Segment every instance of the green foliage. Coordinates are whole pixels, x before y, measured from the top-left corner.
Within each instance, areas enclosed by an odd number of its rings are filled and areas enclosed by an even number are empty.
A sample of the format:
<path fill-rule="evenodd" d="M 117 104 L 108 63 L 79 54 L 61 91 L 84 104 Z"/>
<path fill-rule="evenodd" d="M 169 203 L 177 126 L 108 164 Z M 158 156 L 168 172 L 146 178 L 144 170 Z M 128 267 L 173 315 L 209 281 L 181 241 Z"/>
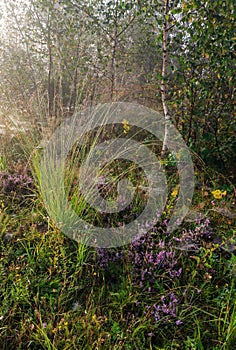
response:
<path fill-rule="evenodd" d="M 10 30 L 2 36 L 0 69 L 3 78 L 0 84 L 3 92 L 1 99 L 3 105 L 20 108 L 40 125 L 47 125 L 47 116 L 61 118 L 76 111 L 79 106 L 89 105 L 110 100 L 121 100 L 138 101 L 156 109 L 160 109 L 161 97 L 160 85 L 161 79 L 161 58 L 162 46 L 163 2 L 157 1 L 66 1 L 56 1 L 34 0 L 29 3 L 9 1 L 6 6 L 9 16 L 7 22 Z M 179 1 L 168 1 L 168 13 L 166 19 L 168 26 L 167 99 L 171 117 L 188 144 L 208 165 L 228 174 L 233 180 L 235 175 L 235 153 L 236 145 L 234 135 L 236 130 L 234 104 L 235 60 L 234 56 L 235 44 L 235 9 L 233 0 L 195 1 Z"/>
<path fill-rule="evenodd" d="M 8 31 L 1 31 L 0 46 L 1 127 L 6 124 L 6 134 L 1 134 L 0 167 L 0 328 L 1 349 L 24 349 L 103 349 L 107 350 L 142 349 L 199 349 L 232 350 L 236 343 L 236 306 L 235 203 L 235 135 L 236 129 L 234 105 L 235 55 L 235 8 L 233 0 L 211 0 L 169 1 L 168 14 L 163 16 L 163 1 L 110 1 L 96 0 L 86 1 L 50 0 L 16 1 L 5 1 L 7 14 L 4 25 Z M 168 176 L 169 197 L 160 223 L 155 226 L 148 239 L 136 245 L 111 250 L 106 254 L 73 241 L 62 234 L 48 215 L 40 191 L 40 172 L 41 148 L 36 146 L 42 138 L 46 140 L 62 119 L 87 106 L 112 100 L 136 101 L 156 109 L 161 110 L 161 57 L 163 45 L 162 28 L 164 19 L 168 25 L 168 56 L 166 82 L 167 103 L 173 121 L 192 151 L 195 164 L 196 188 L 192 206 L 188 216 L 173 238 L 165 232 L 166 221 L 171 216 L 178 192 L 175 155 L 171 153 L 160 161 Z M 118 215 L 111 220 L 99 214 L 88 204 L 78 189 L 78 173 L 80 164 L 88 154 L 88 147 L 94 147 L 92 133 L 85 136 L 86 145 L 73 150 L 63 177 L 67 197 L 76 212 L 90 222 L 99 225 L 116 225 L 122 218 Z M 126 176 L 136 185 L 146 186 L 145 178 L 135 165 L 124 161 L 106 165 L 103 175 L 109 176 L 110 182 L 100 189 L 103 197 L 112 201 L 118 194 L 117 181 Z M 129 125 L 124 123 L 122 129 L 115 130 L 113 135 L 109 128 L 96 139 L 98 143 L 109 135 L 122 136 L 133 133 Z M 138 194 L 126 219 L 134 218 L 143 208 L 145 196 Z M 10 133 L 16 126 L 15 119 L 27 122 L 27 130 Z M 157 153 L 160 147 L 149 134 L 144 141 L 153 146 L 152 150 Z M 51 202 L 60 208 L 61 200 L 59 191 L 51 194 Z M 56 181 L 48 174 L 48 184 Z"/>
<path fill-rule="evenodd" d="M 235 75 L 234 70 L 234 51 L 235 43 L 234 34 L 235 30 L 233 1 L 189 1 L 183 3 L 180 19 L 176 21 L 176 31 L 174 31 L 170 49 L 170 53 L 173 57 L 173 50 L 178 59 L 175 74 L 171 75 L 170 97 L 176 124 L 182 133 L 191 148 L 195 151 L 210 165 L 221 171 L 226 171 L 233 176 L 234 172 L 235 141 L 233 139 L 236 129 L 233 100 Z M 179 47 L 175 44 L 183 42 Z M 228 162 L 229 157 L 232 161 Z"/>
<path fill-rule="evenodd" d="M 31 206 L 22 208 L 15 203 L 8 202 L 9 207 L 1 206 L 0 223 L 2 234 L 0 245 L 1 253 L 0 266 L 1 280 L 0 285 L 1 297 L 0 318 L 1 326 L 0 333 L 3 349 L 25 348 L 29 346 L 41 349 L 69 349 L 73 348 L 96 349 L 140 349 L 154 348 L 159 349 L 204 349 L 209 347 L 220 350 L 229 350 L 235 345 L 235 303 L 236 299 L 235 276 L 235 255 L 226 250 L 225 240 L 214 242 L 215 238 L 233 239 L 235 231 L 228 229 L 227 219 L 214 212 L 212 216 L 212 228 L 216 235 L 209 239 L 208 222 L 202 221 L 185 222 L 176 237 L 181 238 L 184 231 L 196 246 L 195 252 L 176 248 L 175 254 L 178 266 L 184 269 L 179 277 L 169 278 L 167 270 L 160 268 L 153 271 L 152 254 L 158 254 L 165 245 L 148 247 L 142 244 L 135 251 L 135 258 L 128 260 L 129 247 L 124 248 L 125 254 L 120 256 L 121 250 L 111 251 L 109 268 L 105 269 L 97 257 L 98 251 L 76 243 L 63 236 L 53 225 L 47 217 L 36 195 L 32 200 Z M 144 251 L 148 254 L 142 269 L 159 273 L 154 284 L 150 285 L 148 278 L 143 280 L 142 286 L 134 277 L 134 263 Z M 171 308 L 170 296 L 174 294 L 179 301 L 175 309 L 177 318 L 164 314 L 156 323 L 153 305 Z M 152 238 L 157 239 L 166 225 L 162 223 Z M 195 198 L 196 203 L 201 200 L 201 188 Z M 210 207 L 213 196 L 209 196 L 205 205 Z M 34 158 L 35 169 L 40 158 Z M 215 182 L 212 190 L 218 187 Z"/>

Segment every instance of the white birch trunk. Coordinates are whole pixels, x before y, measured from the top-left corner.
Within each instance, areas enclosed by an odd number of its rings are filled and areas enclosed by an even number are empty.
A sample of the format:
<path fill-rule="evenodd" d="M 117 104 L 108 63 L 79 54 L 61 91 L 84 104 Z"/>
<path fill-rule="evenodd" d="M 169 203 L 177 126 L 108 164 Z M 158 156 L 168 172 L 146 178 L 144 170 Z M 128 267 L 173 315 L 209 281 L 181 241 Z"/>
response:
<path fill-rule="evenodd" d="M 161 93 L 162 105 L 164 114 L 165 124 L 165 130 L 163 143 L 162 148 L 161 156 L 164 157 L 167 152 L 167 147 L 169 135 L 169 128 L 170 116 L 168 110 L 166 99 L 166 78 L 167 56 L 167 50 L 168 44 L 167 40 L 168 40 L 167 36 L 168 28 L 168 21 L 167 17 L 169 8 L 169 0 L 164 0 L 164 9 L 163 14 L 164 12 L 163 27 L 163 43 L 162 64 L 162 72 L 161 89 Z"/>

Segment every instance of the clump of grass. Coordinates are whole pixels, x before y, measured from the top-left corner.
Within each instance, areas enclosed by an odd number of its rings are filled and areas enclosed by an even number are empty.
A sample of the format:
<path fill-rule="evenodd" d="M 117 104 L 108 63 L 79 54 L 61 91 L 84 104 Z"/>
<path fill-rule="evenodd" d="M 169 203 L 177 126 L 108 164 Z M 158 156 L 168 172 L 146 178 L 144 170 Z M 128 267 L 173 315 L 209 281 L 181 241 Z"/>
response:
<path fill-rule="evenodd" d="M 40 190 L 40 164 L 42 157 L 40 148 L 34 149 L 34 138 L 29 135 L 21 149 L 20 163 L 15 164 L 2 161 L 0 197 L 0 229 L 2 233 L 0 243 L 0 336 L 2 349 L 116 349 L 204 349 L 227 350 L 234 348 L 236 331 L 235 316 L 236 288 L 235 284 L 234 217 L 227 217 L 212 210 L 212 192 L 220 186 L 225 190 L 218 182 L 203 184 L 196 190 L 192 211 L 193 217 L 189 217 L 172 236 L 167 231 L 167 221 L 174 209 L 177 175 L 169 176 L 168 181 L 170 193 L 165 210 L 159 223 L 155 223 L 150 231 L 129 244 L 116 249 L 97 249 L 72 240 L 61 232 L 47 213 Z M 89 132 L 82 146 L 76 147 L 68 157 L 62 178 L 66 195 L 77 214 L 83 214 L 85 219 L 96 225 L 116 226 L 123 218 L 117 214 L 111 218 L 96 214 L 86 201 L 78 186 L 79 168 L 88 153 L 88 148 L 107 138 L 106 130 L 98 130 L 93 144 Z M 132 163 L 105 164 L 103 176 L 110 180 L 101 182 L 96 190 L 106 199 L 114 200 L 119 194 L 117 184 L 123 176 L 134 182 L 136 187 L 146 186 L 145 178 L 140 170 Z M 145 200 L 146 192 L 140 192 L 125 212 L 127 223 L 136 216 Z M 227 196 L 218 200 L 217 206 L 233 202 L 233 187 L 227 183 Z M 60 203 L 60 193 L 54 193 L 56 200 Z M 117 131 L 117 137 L 124 130 Z"/>

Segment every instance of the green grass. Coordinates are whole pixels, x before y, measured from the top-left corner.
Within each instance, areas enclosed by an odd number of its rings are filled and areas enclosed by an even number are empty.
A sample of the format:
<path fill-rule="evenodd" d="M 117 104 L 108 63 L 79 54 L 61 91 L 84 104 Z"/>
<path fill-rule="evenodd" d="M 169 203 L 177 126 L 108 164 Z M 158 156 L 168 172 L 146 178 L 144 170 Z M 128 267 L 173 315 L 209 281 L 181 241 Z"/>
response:
<path fill-rule="evenodd" d="M 120 247 L 109 252 L 111 258 L 117 252 L 118 258 L 110 261 L 105 269 L 102 265 L 96 249 L 74 241 L 62 234 L 48 214 L 44 206 L 40 189 L 39 154 L 32 153 L 30 142 L 26 142 L 27 153 L 23 153 L 22 162 L 30 158 L 31 170 L 28 176 L 34 176 L 34 187 L 29 189 L 20 184 L 14 187 L 10 193 L 0 192 L 0 228 L 1 234 L 0 247 L 1 251 L 0 266 L 0 331 L 1 349 L 36 349 L 58 350 L 86 349 L 134 350 L 181 349 L 192 350 L 197 349 L 232 350 L 236 345 L 236 312 L 235 255 L 220 248 L 231 238 L 235 236 L 235 219 L 212 211 L 212 191 L 223 184 L 220 177 L 212 182 L 205 178 L 201 172 L 195 174 L 202 180 L 202 187 L 196 190 L 191 213 L 198 218 L 201 210 L 209 218 L 211 227 L 219 241 L 200 239 L 198 249 L 194 251 L 186 251 L 175 249 L 176 266 L 183 269 L 180 276 L 171 278 L 167 269 L 159 267 L 154 283 L 145 278 L 142 284 L 134 275 L 134 261 L 129 256 L 130 246 L 124 247 L 122 258 L 119 257 Z M 67 192 L 76 211 L 91 222 L 102 223 L 103 217 L 97 217 L 92 209 L 85 204 L 75 187 L 76 181 L 68 170 L 65 180 Z M 175 199 L 170 197 L 161 219 L 162 223 L 153 231 L 154 241 L 162 239 L 165 244 L 173 243 L 165 234 L 162 224 L 171 214 Z M 176 315 L 160 311 L 160 317 L 156 321 L 152 310 L 155 304 L 160 306 L 169 305 L 172 294 L 178 299 L 175 310 Z M 217 202 L 214 206 L 232 209 L 234 187 L 226 182 L 228 196 Z M 21 162 L 14 166 L 2 156 L 1 161 L 1 171 L 19 174 L 25 166 Z M 196 230 L 202 224 L 186 220 L 175 235 L 181 238 L 184 229 L 188 232 Z M 130 180 L 143 181 L 137 169 L 129 171 Z M 116 184 L 117 173 L 126 174 L 122 164 L 111 177 Z M 133 212 L 138 211 L 143 196 L 135 198 Z M 176 186 L 176 176 L 172 176 L 168 184 L 170 191 Z M 76 153 L 72 169 L 81 161 Z M 153 265 L 144 260 L 146 267 L 154 272 Z M 55 194 L 55 199 L 60 206 L 60 198 Z M 144 251 L 148 252 L 149 246 L 143 246 Z M 120 220 L 119 216 L 115 218 L 113 224 Z M 143 266 L 139 271 L 141 277 Z"/>
<path fill-rule="evenodd" d="M 3 349 L 175 349 L 233 349 L 236 340 L 235 336 L 236 332 L 235 311 L 236 289 L 234 278 L 227 269 L 227 261 L 222 257 L 209 262 L 199 256 L 200 262 L 188 256 L 183 256 L 181 262 L 184 273 L 171 289 L 181 296 L 186 288 L 188 292 L 183 296 L 180 304 L 179 317 L 183 323 L 177 326 L 174 319 L 164 322 L 154 323 L 150 314 L 144 312 L 144 305 L 154 303 L 169 290 L 168 281 L 164 276 L 160 276 L 160 294 L 145 293 L 131 281 L 130 268 L 125 262 L 122 266 L 114 264 L 110 270 L 105 271 L 96 264 L 93 251 L 70 240 L 46 223 L 40 228 L 41 216 L 37 216 L 33 209 L 29 212 L 24 212 L 13 221 L 3 222 L 3 226 L 14 235 L 8 242 L 1 240 L 1 319 L 0 336 Z M 210 281 L 205 278 L 208 262 L 211 266 L 214 276 Z M 201 294 L 196 290 L 201 288 Z M 137 299 L 139 304 L 135 306 Z"/>

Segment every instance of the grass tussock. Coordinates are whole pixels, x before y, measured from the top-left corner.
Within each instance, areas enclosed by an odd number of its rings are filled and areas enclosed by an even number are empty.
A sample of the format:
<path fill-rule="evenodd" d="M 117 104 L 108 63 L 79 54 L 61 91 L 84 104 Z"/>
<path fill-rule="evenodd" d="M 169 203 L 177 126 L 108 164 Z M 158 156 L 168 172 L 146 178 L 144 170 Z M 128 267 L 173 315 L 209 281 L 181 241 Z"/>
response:
<path fill-rule="evenodd" d="M 231 350 L 236 344 L 236 284 L 235 216 L 232 208 L 235 203 L 234 186 L 218 174 L 210 176 L 206 170 L 195 166 L 196 188 L 191 209 L 181 226 L 172 234 L 168 233 L 167 226 L 178 196 L 177 176 L 174 171 L 175 161 L 170 157 L 163 162 L 168 179 L 168 200 L 159 220 L 145 235 L 123 246 L 115 248 L 95 248 L 70 239 L 59 230 L 55 222 L 48 214 L 42 198 L 39 165 L 42 158 L 39 148 L 34 153 L 34 143 L 31 138 L 25 138 L 15 162 L 15 151 L 12 155 L 2 152 L 0 160 L 0 247 L 1 251 L 0 268 L 0 336 L 2 349 L 45 349 L 49 350 L 70 349 L 132 349 L 182 349 L 189 350 L 200 349 Z M 63 175 L 65 193 L 75 212 L 95 226 L 113 227 L 119 225 L 124 217 L 127 222 L 132 221 L 145 203 L 146 191 L 138 191 L 130 206 L 120 214 L 106 216 L 96 213 L 79 188 L 78 169 L 86 157 L 88 147 L 95 147 L 91 142 L 91 134 L 87 133 L 87 143 L 72 152 L 66 161 L 66 170 Z M 117 162 L 113 163 L 108 161 L 100 175 L 110 180 L 99 184 L 99 193 L 106 199 L 111 201 L 118 197 L 117 183 L 126 176 L 138 189 L 147 185 L 145 176 L 133 163 Z M 106 139 L 109 129 L 97 135 L 96 142 Z M 60 193 L 54 193 L 53 202 L 55 206 L 60 204 Z M 127 136 L 122 127 L 115 132 Z M 90 188 L 89 194 L 94 194 L 94 188 Z"/>

